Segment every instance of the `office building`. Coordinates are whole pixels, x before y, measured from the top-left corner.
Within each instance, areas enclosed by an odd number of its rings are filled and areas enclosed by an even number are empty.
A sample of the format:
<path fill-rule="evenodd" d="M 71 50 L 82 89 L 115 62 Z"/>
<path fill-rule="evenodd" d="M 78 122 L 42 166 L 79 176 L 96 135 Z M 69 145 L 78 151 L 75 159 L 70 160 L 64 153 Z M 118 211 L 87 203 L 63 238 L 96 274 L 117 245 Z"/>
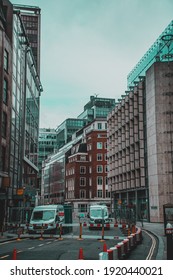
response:
<path fill-rule="evenodd" d="M 172 21 L 131 72 L 128 76 L 128 89 L 119 101 L 119 103 L 108 116 L 108 139 L 109 143 L 108 147 L 109 173 L 109 184 L 114 200 L 115 207 L 121 207 L 131 205 L 136 205 L 136 219 L 144 219 L 153 222 L 163 222 L 163 205 L 173 202 L 173 184 L 172 143 L 173 116 L 172 112 L 173 96 L 173 23 Z"/>

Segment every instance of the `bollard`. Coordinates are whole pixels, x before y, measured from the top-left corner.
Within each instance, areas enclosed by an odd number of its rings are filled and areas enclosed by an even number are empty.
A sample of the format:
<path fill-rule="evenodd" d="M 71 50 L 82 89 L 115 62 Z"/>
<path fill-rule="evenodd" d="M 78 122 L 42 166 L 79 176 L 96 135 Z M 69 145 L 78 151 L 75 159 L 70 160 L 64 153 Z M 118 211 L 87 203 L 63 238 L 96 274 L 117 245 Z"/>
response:
<path fill-rule="evenodd" d="M 113 260 L 113 250 L 112 249 L 108 249 L 107 251 L 108 255 L 108 259 L 111 260 Z"/>
<path fill-rule="evenodd" d="M 12 256 L 12 260 L 17 260 L 17 252 L 16 247 L 13 251 Z"/>
<path fill-rule="evenodd" d="M 82 235 L 82 223 L 80 222 L 79 234 L 79 238 L 76 240 L 83 240 Z"/>
<path fill-rule="evenodd" d="M 79 254 L 78 259 L 80 260 L 84 260 L 83 249 L 84 248 L 80 248 L 79 250 Z"/>
<path fill-rule="evenodd" d="M 102 226 L 102 237 L 100 241 L 102 242 L 106 241 L 104 239 L 104 223 Z"/>
<path fill-rule="evenodd" d="M 59 236 L 58 240 L 63 240 L 62 235 L 62 224 L 60 224 L 59 229 Z"/>
<path fill-rule="evenodd" d="M 105 242 L 103 245 L 103 252 L 107 252 L 107 246 Z"/>
<path fill-rule="evenodd" d="M 18 229 L 17 234 L 18 236 L 16 240 L 19 241 L 21 240 L 20 236 L 21 232 L 21 231 L 22 230 Z"/>
<path fill-rule="evenodd" d="M 42 223 L 42 228 L 40 233 L 40 237 L 39 240 L 43 240 L 43 225 Z"/>
<path fill-rule="evenodd" d="M 108 252 L 102 252 L 100 253 L 99 254 L 99 260 L 108 260 Z"/>
<path fill-rule="evenodd" d="M 120 261 L 122 257 L 121 254 L 121 245 L 118 245 L 117 243 L 116 247 L 118 251 L 118 258 Z"/>

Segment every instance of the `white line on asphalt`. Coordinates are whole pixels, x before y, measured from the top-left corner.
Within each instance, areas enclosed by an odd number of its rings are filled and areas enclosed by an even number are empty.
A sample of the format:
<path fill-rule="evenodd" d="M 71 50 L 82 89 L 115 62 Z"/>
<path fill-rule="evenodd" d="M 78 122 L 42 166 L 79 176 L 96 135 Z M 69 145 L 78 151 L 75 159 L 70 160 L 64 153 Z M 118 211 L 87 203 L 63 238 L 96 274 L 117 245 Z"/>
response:
<path fill-rule="evenodd" d="M 3 259 L 9 257 L 9 255 L 5 255 L 0 258 Z"/>
<path fill-rule="evenodd" d="M 40 247 L 44 245 L 45 244 L 39 244 L 38 246 Z"/>
<path fill-rule="evenodd" d="M 27 249 L 29 250 L 34 249 L 36 247 L 31 247 L 29 248 Z"/>
<path fill-rule="evenodd" d="M 52 241 L 48 242 L 45 244 L 49 244 L 53 242 L 50 242 Z"/>

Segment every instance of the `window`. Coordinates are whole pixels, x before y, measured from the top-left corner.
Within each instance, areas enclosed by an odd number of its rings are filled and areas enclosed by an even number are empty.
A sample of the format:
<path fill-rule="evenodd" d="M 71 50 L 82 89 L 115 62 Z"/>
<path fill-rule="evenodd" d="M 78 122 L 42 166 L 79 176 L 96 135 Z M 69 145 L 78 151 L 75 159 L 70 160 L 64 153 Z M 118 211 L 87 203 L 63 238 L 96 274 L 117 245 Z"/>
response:
<path fill-rule="evenodd" d="M 97 154 L 97 161 L 102 161 L 102 154 Z"/>
<path fill-rule="evenodd" d="M 6 49 L 4 52 L 4 70 L 8 72 L 9 56 L 9 55 Z"/>
<path fill-rule="evenodd" d="M 82 156 L 84 155 L 80 156 L 80 161 L 86 161 L 86 156 Z"/>
<path fill-rule="evenodd" d="M 97 165 L 97 173 L 102 173 L 103 171 L 103 166 L 101 165 Z"/>
<path fill-rule="evenodd" d="M 98 176 L 97 179 L 97 185 L 103 185 L 103 177 L 102 176 Z"/>
<path fill-rule="evenodd" d="M 102 190 L 98 190 L 97 193 L 97 197 L 100 198 L 101 198 L 103 194 Z"/>
<path fill-rule="evenodd" d="M 1 155 L 0 160 L 0 169 L 1 171 L 5 171 L 5 157 L 6 151 L 5 147 L 2 146 L 1 148 L 1 152 L 0 157 Z"/>
<path fill-rule="evenodd" d="M 84 190 L 80 190 L 80 198 L 86 198 L 86 191 Z"/>
<path fill-rule="evenodd" d="M 7 122 L 7 114 L 4 112 L 3 111 L 2 118 L 2 137 L 6 138 L 6 134 Z"/>
<path fill-rule="evenodd" d="M 80 174 L 86 174 L 86 167 L 84 166 L 80 166 Z"/>
<path fill-rule="evenodd" d="M 93 167 L 89 166 L 89 171 L 90 175 L 92 172 L 92 168 Z"/>
<path fill-rule="evenodd" d="M 86 186 L 86 178 L 84 177 L 80 177 L 80 186 Z"/>
<path fill-rule="evenodd" d="M 102 142 L 97 142 L 97 149 L 102 149 L 103 147 Z"/>
<path fill-rule="evenodd" d="M 102 128 L 102 123 L 98 123 L 97 126 L 98 124 L 98 129 L 101 130 Z"/>
<path fill-rule="evenodd" d="M 3 88 L 3 101 L 6 105 L 8 101 L 8 83 L 6 79 L 4 79 Z"/>
<path fill-rule="evenodd" d="M 105 173 L 109 172 L 108 171 L 108 165 L 105 165 Z"/>
<path fill-rule="evenodd" d="M 87 204 L 78 204 L 78 212 L 87 212 Z M 83 191 L 82 190 L 82 192 L 83 192 Z"/>
<path fill-rule="evenodd" d="M 89 144 L 87 146 L 87 151 L 92 150 L 92 146 L 93 145 Z"/>
<path fill-rule="evenodd" d="M 106 198 L 110 198 L 111 196 L 110 197 L 110 193 L 107 189 L 105 192 L 105 194 Z"/>

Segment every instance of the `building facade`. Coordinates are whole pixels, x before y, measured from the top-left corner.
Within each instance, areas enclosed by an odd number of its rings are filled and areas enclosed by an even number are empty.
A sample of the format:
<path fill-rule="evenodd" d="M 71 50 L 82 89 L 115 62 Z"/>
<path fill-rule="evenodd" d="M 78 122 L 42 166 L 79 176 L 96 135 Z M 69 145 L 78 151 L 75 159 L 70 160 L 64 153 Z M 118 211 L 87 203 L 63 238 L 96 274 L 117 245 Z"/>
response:
<path fill-rule="evenodd" d="M 136 205 L 137 209 L 137 218 L 140 219 L 142 214 L 145 219 L 149 219 L 148 204 L 148 191 L 147 168 L 147 153 L 145 145 L 146 139 L 146 130 L 144 117 L 146 112 L 145 105 L 145 81 L 142 80 L 130 91 L 119 101 L 119 103 L 108 117 L 108 146 L 109 184 L 115 207 L 122 206 L 120 207 L 128 206 L 132 206 Z"/>
<path fill-rule="evenodd" d="M 172 117 L 173 67 L 173 23 L 172 21 L 148 51 L 130 73 L 128 76 L 128 89 L 119 101 L 115 108 L 108 116 L 108 138 L 109 184 L 114 200 L 114 207 L 122 208 L 123 204 L 127 206 L 131 204 L 136 206 L 136 218 L 148 220 L 152 222 L 163 222 L 163 205 L 173 202 L 172 152 Z"/>
<path fill-rule="evenodd" d="M 38 146 L 39 124 L 40 97 L 42 89 L 38 71 L 33 53 L 29 39 L 26 33 L 22 17 L 24 10 L 20 11 L 19 7 L 15 7 L 7 0 L 1 2 L 1 9 L 2 21 L 4 13 L 5 22 L 3 33 L 4 38 L 2 52 L 4 58 L 1 78 L 3 81 L 3 95 L 4 100 L 0 105 L 4 112 L 0 118 L 3 125 L 2 136 L 2 144 L 1 155 L 3 168 L 9 178 L 9 180 L 4 218 L 4 225 L 7 220 L 19 222 L 25 219 L 23 208 L 34 205 L 37 186 L 38 162 Z M 7 132 L 9 138 L 7 140 Z"/>
<path fill-rule="evenodd" d="M 8 198 L 8 190 L 10 186 L 10 134 L 11 114 L 12 92 L 12 31 L 10 27 L 12 23 L 13 8 L 10 2 L 4 1 L 3 3 L 1 0 L 0 5 L 0 58 L 1 56 L 0 63 L 0 231 L 1 231 L 7 216 Z"/>
<path fill-rule="evenodd" d="M 107 158 L 107 121 L 104 119 L 96 119 L 85 127 L 83 131 L 83 137 L 81 142 L 75 145 L 66 153 L 65 178 L 65 201 L 73 204 L 75 214 L 82 212 L 86 213 L 89 212 L 89 206 L 93 204 L 99 203 L 103 203 L 107 205 L 110 210 L 111 205 L 110 194 L 108 190 L 108 180 L 107 175 L 108 171 Z"/>

